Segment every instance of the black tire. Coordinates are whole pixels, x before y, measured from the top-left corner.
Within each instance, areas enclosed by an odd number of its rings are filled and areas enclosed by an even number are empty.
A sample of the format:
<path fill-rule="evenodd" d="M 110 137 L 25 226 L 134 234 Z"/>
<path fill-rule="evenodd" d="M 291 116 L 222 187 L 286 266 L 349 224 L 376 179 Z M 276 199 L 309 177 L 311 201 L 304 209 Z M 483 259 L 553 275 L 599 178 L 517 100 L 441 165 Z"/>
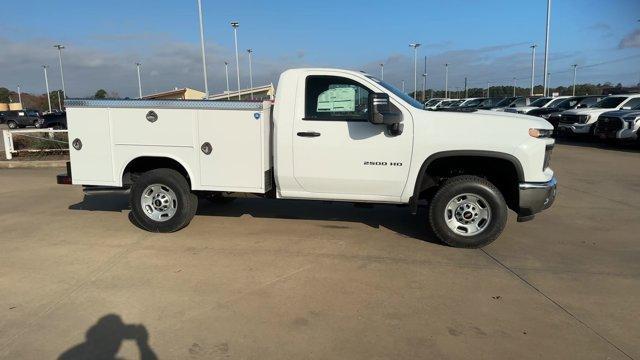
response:
<path fill-rule="evenodd" d="M 185 177 L 173 169 L 162 168 L 146 172 L 139 176 L 131 188 L 130 197 L 130 205 L 133 216 L 138 225 L 142 228 L 148 231 L 165 233 L 174 232 L 183 228 L 188 225 L 193 218 L 197 210 L 198 202 L 197 196 L 192 193 Z M 161 221 L 157 221 L 148 216 L 143 207 L 141 198 L 147 187 L 155 184 L 159 184 L 171 190 L 175 195 L 176 199 L 175 213 L 169 219 Z"/>
<path fill-rule="evenodd" d="M 14 121 L 9 121 L 8 120 L 7 125 L 9 128 L 10 129 L 16 129 L 18 128 L 18 124 Z"/>
<path fill-rule="evenodd" d="M 35 120 L 33 123 L 33 125 L 35 128 L 39 128 L 38 121 L 39 120 Z"/>
<path fill-rule="evenodd" d="M 490 182 L 482 177 L 464 175 L 451 178 L 436 192 L 429 206 L 429 222 L 433 231 L 441 241 L 453 247 L 464 248 L 480 248 L 494 241 L 502 232 L 506 226 L 508 210 L 506 202 L 501 192 Z M 479 196 L 486 207 L 485 209 L 491 215 L 484 228 L 475 235 L 462 235 L 453 231 L 447 224 L 446 216 L 456 216 L 447 212 L 447 204 L 458 197 L 464 198 L 463 194 L 468 194 Z"/>

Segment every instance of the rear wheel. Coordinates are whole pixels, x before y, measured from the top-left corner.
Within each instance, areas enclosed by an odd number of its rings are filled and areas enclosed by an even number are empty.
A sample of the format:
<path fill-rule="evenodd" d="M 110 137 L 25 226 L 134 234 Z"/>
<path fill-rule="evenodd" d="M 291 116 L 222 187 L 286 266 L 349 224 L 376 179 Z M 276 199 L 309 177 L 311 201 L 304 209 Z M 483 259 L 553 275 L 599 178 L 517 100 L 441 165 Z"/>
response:
<path fill-rule="evenodd" d="M 501 233 L 506 225 L 507 217 L 507 205 L 500 191 L 490 182 L 485 179 L 475 176 L 464 176 L 452 177 L 437 191 L 430 204 L 429 213 L 429 222 L 434 232 L 442 241 L 451 246 L 465 248 L 480 248 L 494 241 Z"/>
<path fill-rule="evenodd" d="M 179 230 L 188 225 L 196 213 L 198 201 L 196 196 L 191 192 L 187 180 L 178 172 L 172 169 L 155 169 L 142 174 L 132 186 L 130 196 L 130 204 L 133 216 L 137 223 L 146 230 L 154 232 L 173 232 Z"/>
<path fill-rule="evenodd" d="M 9 121 L 8 120 L 7 125 L 9 128 L 10 129 L 17 129 L 18 127 L 17 123 L 14 121 Z"/>

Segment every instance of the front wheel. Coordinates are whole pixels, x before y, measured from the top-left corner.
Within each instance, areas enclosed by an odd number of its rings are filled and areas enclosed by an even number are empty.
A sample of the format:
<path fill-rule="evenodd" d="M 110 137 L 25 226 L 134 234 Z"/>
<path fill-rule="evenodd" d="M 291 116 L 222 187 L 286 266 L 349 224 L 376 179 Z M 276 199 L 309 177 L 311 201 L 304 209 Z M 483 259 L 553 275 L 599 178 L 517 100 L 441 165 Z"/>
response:
<path fill-rule="evenodd" d="M 17 123 L 13 121 L 9 121 L 8 123 L 7 121 L 7 124 L 10 130 L 11 129 L 17 129 L 18 127 Z"/>
<path fill-rule="evenodd" d="M 506 225 L 507 217 L 507 205 L 501 192 L 490 182 L 483 178 L 475 176 L 457 176 L 446 181 L 444 185 L 437 191 L 430 204 L 429 213 L 430 224 L 435 234 L 444 242 L 450 246 L 464 248 L 480 248 L 494 241 L 501 233 Z"/>
<path fill-rule="evenodd" d="M 178 172 L 172 169 L 156 169 L 144 173 L 136 180 L 131 189 L 130 198 L 131 211 L 135 220 L 142 229 L 154 232 L 173 232 L 181 229 L 190 223 L 196 212 L 198 201 L 197 197 L 191 192 L 187 180 Z"/>

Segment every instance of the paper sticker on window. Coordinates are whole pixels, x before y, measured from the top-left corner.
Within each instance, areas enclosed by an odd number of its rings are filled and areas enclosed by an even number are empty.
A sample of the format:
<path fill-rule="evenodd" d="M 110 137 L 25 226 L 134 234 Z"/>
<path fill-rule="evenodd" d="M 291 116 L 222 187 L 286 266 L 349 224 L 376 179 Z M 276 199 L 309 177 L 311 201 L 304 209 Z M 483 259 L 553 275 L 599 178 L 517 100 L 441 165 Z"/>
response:
<path fill-rule="evenodd" d="M 353 87 L 336 87 L 322 92 L 318 97 L 317 108 L 316 112 L 351 112 L 355 111 L 355 107 L 356 89 Z"/>

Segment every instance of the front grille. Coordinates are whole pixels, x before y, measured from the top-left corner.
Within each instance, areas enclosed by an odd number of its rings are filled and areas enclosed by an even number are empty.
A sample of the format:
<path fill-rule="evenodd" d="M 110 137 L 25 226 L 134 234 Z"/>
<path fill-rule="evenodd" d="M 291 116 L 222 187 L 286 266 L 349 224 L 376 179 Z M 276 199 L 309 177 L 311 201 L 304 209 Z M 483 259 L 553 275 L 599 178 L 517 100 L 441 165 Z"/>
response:
<path fill-rule="evenodd" d="M 602 116 L 598 119 L 595 131 L 597 133 L 615 133 L 623 128 L 623 123 L 620 119 L 615 117 L 610 117 Z"/>
<path fill-rule="evenodd" d="M 561 123 L 570 124 L 579 123 L 580 117 L 579 115 L 567 114 L 562 114 L 559 121 Z"/>
<path fill-rule="evenodd" d="M 552 151 L 554 146 L 552 143 L 551 145 L 547 145 L 545 149 L 545 153 L 543 165 L 543 171 L 549 167 L 550 166 L 550 162 Z"/>

